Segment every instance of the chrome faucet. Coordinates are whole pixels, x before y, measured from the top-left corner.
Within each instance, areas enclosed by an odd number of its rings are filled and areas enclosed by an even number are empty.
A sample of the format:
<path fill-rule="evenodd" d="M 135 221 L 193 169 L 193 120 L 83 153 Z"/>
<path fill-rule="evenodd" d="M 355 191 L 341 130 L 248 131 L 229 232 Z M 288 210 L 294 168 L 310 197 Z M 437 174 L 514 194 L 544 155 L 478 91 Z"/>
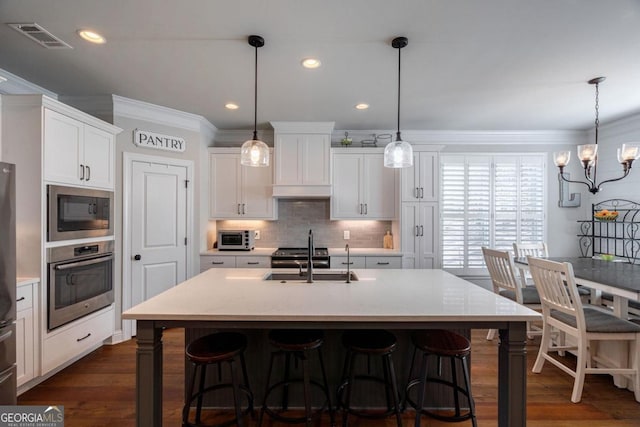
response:
<path fill-rule="evenodd" d="M 307 283 L 313 283 L 313 258 L 314 252 L 313 233 L 310 228 L 308 238 L 308 249 L 307 272 Z"/>
<path fill-rule="evenodd" d="M 347 253 L 347 266 L 346 279 L 346 283 L 351 283 L 350 272 L 350 251 L 349 244 L 346 244 L 345 249 L 345 250 Z"/>

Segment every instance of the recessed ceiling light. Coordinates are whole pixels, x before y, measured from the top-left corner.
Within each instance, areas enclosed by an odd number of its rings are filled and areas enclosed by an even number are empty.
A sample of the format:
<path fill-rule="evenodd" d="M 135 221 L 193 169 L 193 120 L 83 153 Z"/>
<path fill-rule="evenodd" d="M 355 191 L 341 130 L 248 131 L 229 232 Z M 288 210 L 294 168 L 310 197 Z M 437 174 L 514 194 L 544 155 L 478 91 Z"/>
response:
<path fill-rule="evenodd" d="M 307 58 L 302 61 L 303 68 L 304 67 L 310 69 L 314 69 L 320 67 L 321 63 L 318 59 L 312 58 Z"/>
<path fill-rule="evenodd" d="M 230 110 L 235 110 L 239 108 L 239 106 L 237 104 L 233 103 L 226 103 L 224 107 Z"/>
<path fill-rule="evenodd" d="M 369 108 L 369 104 L 364 103 L 360 103 L 356 105 L 355 104 L 355 108 L 359 110 L 364 110 Z"/>
<path fill-rule="evenodd" d="M 80 37 L 89 42 L 97 44 L 102 44 L 106 43 L 106 39 L 103 36 L 96 32 L 91 30 L 78 30 L 77 32 Z"/>

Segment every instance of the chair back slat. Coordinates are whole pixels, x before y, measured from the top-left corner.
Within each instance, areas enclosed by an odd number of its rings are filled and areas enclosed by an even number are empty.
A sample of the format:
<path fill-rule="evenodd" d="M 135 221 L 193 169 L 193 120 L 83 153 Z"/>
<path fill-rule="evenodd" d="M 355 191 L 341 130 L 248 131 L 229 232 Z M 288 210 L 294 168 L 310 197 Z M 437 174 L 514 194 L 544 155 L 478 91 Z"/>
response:
<path fill-rule="evenodd" d="M 513 261 L 508 251 L 500 251 L 483 247 L 482 249 L 485 263 L 489 271 L 494 289 L 494 292 L 498 293 L 500 289 L 511 290 L 515 292 L 517 302 L 522 303 L 522 294 L 519 283 L 516 278 L 514 271 Z"/>
<path fill-rule="evenodd" d="M 543 306 L 543 310 L 557 310 L 568 314 L 575 317 L 579 329 L 586 330 L 582 304 L 575 280 L 572 265 L 569 263 L 561 263 L 544 259 L 528 256 L 528 265 Z"/>
<path fill-rule="evenodd" d="M 548 257 L 548 251 L 546 243 L 542 242 L 538 243 L 513 243 L 513 247 L 515 256 L 518 257 L 534 256 L 535 257 Z"/>

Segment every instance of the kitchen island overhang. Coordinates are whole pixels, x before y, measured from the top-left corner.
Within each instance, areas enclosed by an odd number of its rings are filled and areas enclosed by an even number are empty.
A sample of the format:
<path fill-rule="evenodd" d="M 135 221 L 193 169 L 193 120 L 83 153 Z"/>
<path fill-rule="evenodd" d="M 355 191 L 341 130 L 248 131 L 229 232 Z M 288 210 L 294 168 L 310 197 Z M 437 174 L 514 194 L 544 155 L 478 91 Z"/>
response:
<path fill-rule="evenodd" d="M 374 328 L 405 329 L 481 329 L 494 328 L 500 331 L 498 387 L 499 426 L 526 426 L 526 322 L 540 320 L 541 314 L 441 270 L 355 270 L 360 280 L 349 283 L 325 281 L 312 283 L 293 281 L 281 282 L 263 280 L 270 269 L 210 269 L 123 313 L 123 318 L 137 320 L 137 418 L 139 426 L 162 426 L 162 329 L 166 327 L 240 329 L 303 328 L 339 329 Z"/>

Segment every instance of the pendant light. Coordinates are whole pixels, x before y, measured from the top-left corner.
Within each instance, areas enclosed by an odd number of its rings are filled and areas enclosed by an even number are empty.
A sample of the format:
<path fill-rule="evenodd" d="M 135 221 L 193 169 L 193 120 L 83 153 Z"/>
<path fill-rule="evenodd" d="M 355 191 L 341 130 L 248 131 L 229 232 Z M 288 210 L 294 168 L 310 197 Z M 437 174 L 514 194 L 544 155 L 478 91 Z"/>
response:
<path fill-rule="evenodd" d="M 260 167 L 265 167 L 269 166 L 269 147 L 262 141 L 258 139 L 257 134 L 257 75 L 258 67 L 257 63 L 258 53 L 257 54 L 258 48 L 264 46 L 264 40 L 261 36 L 253 35 L 248 36 L 248 43 L 255 48 L 255 69 L 254 92 L 254 125 L 253 138 L 244 142 L 241 148 L 241 163 L 243 166 Z"/>
<path fill-rule="evenodd" d="M 384 153 L 384 166 L 391 168 L 401 168 L 413 166 L 413 150 L 411 144 L 401 139 L 400 124 L 400 96 L 401 58 L 401 49 L 407 46 L 409 40 L 405 37 L 397 37 L 392 40 L 392 47 L 398 49 L 398 95 L 397 118 L 397 127 L 396 140 L 386 145 Z"/>
<path fill-rule="evenodd" d="M 638 159 L 640 155 L 640 148 L 634 145 L 624 144 L 618 149 L 617 154 L 618 162 L 622 165 L 623 173 L 620 177 L 610 179 L 597 183 L 598 141 L 599 119 L 599 84 L 605 80 L 605 77 L 597 77 L 588 81 L 588 83 L 595 86 L 595 139 L 594 144 L 590 144 L 580 145 L 577 147 L 579 160 L 581 161 L 584 169 L 585 181 L 569 180 L 564 174 L 564 167 L 569 163 L 570 157 L 570 151 L 562 151 L 554 153 L 554 163 L 559 169 L 561 179 L 567 182 L 584 184 L 588 187 L 588 191 L 594 194 L 598 193 L 602 184 L 621 180 L 629 174 L 634 160 Z"/>

